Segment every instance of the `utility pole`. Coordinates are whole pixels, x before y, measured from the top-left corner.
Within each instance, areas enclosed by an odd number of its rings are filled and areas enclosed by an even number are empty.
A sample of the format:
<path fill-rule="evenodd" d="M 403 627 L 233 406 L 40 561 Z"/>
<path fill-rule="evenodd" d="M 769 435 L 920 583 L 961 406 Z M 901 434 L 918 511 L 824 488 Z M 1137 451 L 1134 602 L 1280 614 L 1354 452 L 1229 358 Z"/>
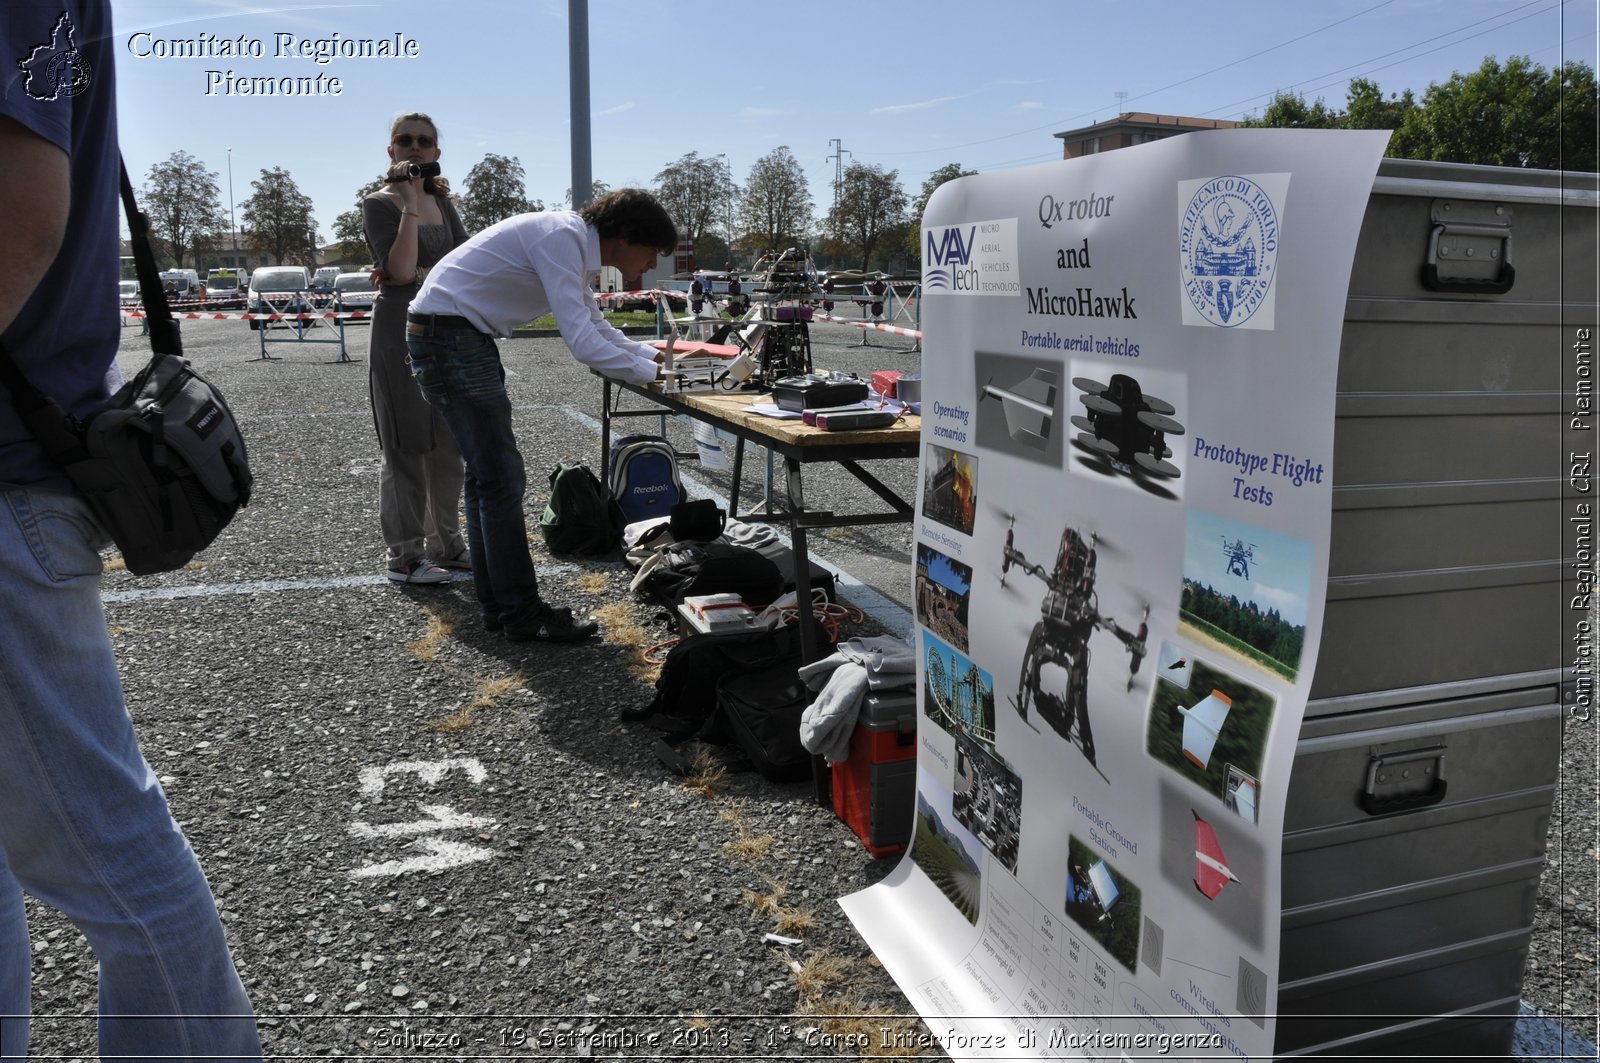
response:
<path fill-rule="evenodd" d="M 238 242 L 237 237 L 238 233 L 234 211 L 234 197 L 231 164 L 232 147 L 227 147 L 227 154 L 228 178 L 230 203 L 230 225 L 233 254 L 232 266 L 236 269 L 238 268 Z"/>
<path fill-rule="evenodd" d="M 842 139 L 835 138 L 829 141 L 830 147 L 835 147 L 835 152 L 827 158 L 824 162 L 834 162 L 836 167 L 836 174 L 834 184 L 834 192 L 833 211 L 836 215 L 842 181 L 843 157 L 852 153 L 847 149 L 842 149 Z"/>

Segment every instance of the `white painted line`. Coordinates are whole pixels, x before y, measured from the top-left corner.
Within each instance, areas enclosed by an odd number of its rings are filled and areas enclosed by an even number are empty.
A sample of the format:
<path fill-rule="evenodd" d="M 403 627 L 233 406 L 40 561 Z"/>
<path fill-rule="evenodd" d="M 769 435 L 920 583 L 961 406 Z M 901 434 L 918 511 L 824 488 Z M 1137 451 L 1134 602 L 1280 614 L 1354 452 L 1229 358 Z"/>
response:
<path fill-rule="evenodd" d="M 122 591 L 104 591 L 101 600 L 108 604 L 143 601 L 283 592 L 297 592 L 372 586 L 405 586 L 388 580 L 384 574 L 295 580 L 268 580 L 221 584 L 147 588 Z M 563 574 L 581 570 L 580 566 L 566 562 L 541 562 L 538 567 L 541 573 Z M 451 575 L 454 582 L 471 582 L 471 572 L 456 572 Z"/>

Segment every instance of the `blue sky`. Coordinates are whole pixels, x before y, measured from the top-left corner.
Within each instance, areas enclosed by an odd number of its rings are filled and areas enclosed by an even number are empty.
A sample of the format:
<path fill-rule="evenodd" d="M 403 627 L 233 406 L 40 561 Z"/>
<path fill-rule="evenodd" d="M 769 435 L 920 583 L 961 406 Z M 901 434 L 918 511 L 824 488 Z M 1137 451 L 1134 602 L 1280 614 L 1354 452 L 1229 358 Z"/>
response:
<path fill-rule="evenodd" d="M 1253 601 L 1264 610 L 1277 609 L 1283 620 L 1296 625 L 1305 625 L 1313 554 L 1310 542 L 1191 508 L 1187 514 L 1183 571 L 1185 579 L 1208 585 L 1222 593 L 1237 595 L 1241 601 Z M 1228 572 L 1229 559 L 1224 542 L 1231 544 L 1240 541 L 1253 549 L 1249 579 Z"/>
<path fill-rule="evenodd" d="M 1595 0 L 1238 0 L 1222 6 L 1163 0 L 1005 0 L 981 6 L 935 0 L 878 3 L 730 4 L 589 0 L 592 174 L 613 187 L 650 184 L 658 170 L 685 154 L 725 155 L 741 183 L 757 159 L 786 144 L 806 171 L 819 215 L 830 202 L 836 158 L 894 169 L 913 196 L 928 173 L 951 161 L 983 173 L 1060 158 L 1059 132 L 1135 110 L 1232 119 L 1260 110 L 1279 89 L 1342 105 L 1349 77 L 1369 77 L 1387 92 L 1414 90 L 1476 68 L 1486 56 L 1526 55 L 1547 68 L 1575 58 L 1596 66 Z M 217 173 L 224 200 L 243 201 L 263 167 L 283 166 L 314 202 L 322 237 L 384 163 L 389 119 L 407 109 L 430 112 L 440 124 L 445 173 L 458 181 L 488 151 L 520 158 L 530 195 L 556 207 L 571 183 L 567 0 L 283 4 L 220 0 L 119 0 L 114 4 L 123 149 L 136 182 L 175 150 L 187 151 Z M 406 39 L 418 52 L 410 58 L 277 58 L 278 33 L 296 40 Z M 225 92 L 228 71 L 237 78 L 338 77 L 339 95 L 253 97 Z M 173 55 L 206 36 L 260 42 L 263 57 Z"/>

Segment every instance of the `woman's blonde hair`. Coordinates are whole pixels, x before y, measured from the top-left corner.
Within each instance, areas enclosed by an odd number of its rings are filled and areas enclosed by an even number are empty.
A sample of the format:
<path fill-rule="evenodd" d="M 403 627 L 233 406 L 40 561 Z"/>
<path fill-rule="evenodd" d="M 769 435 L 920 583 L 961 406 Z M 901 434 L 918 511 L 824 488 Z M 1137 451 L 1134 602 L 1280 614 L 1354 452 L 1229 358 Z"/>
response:
<path fill-rule="evenodd" d="M 421 112 L 407 112 L 396 116 L 391 122 L 390 133 L 391 141 L 401 125 L 410 122 L 418 122 L 427 124 L 432 132 L 436 147 L 440 141 L 437 124 L 428 114 Z M 448 196 L 450 192 L 448 179 L 442 176 L 430 177 L 425 180 L 424 188 L 425 192 Z"/>

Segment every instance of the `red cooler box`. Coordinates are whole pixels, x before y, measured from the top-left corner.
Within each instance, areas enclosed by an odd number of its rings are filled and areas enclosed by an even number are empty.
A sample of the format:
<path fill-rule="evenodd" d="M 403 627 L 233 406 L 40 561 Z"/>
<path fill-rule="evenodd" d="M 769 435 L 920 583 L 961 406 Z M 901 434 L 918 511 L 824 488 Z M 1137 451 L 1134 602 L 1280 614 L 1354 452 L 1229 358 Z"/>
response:
<path fill-rule="evenodd" d="M 836 815 L 852 828 L 872 855 L 877 858 L 902 852 L 911 835 L 914 817 L 916 756 L 917 700 L 915 688 L 869 692 L 864 699 L 852 737 L 848 760 L 831 765 L 832 803 Z"/>

